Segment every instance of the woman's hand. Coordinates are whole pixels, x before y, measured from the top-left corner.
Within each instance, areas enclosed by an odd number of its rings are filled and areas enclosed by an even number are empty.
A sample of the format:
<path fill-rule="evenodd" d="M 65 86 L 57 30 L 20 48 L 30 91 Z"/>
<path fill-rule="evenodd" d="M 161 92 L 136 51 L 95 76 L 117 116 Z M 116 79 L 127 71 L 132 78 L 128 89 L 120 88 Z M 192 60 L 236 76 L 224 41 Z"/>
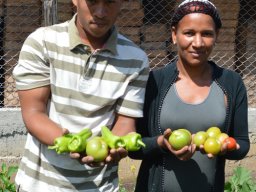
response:
<path fill-rule="evenodd" d="M 191 143 L 191 145 L 183 147 L 182 149 L 178 150 L 174 150 L 170 144 L 168 140 L 168 139 L 172 132 L 170 128 L 169 128 L 167 129 L 166 129 L 163 135 L 159 136 L 158 141 L 159 146 L 161 146 L 163 148 L 168 150 L 173 154 L 179 159 L 183 161 L 189 160 L 192 157 L 196 150 L 196 145 Z"/>
<path fill-rule="evenodd" d="M 224 155 L 228 152 L 228 148 L 227 145 L 228 145 L 227 143 L 223 143 L 221 146 L 221 150 L 219 154 L 218 155 Z M 200 145 L 199 149 L 202 154 L 205 154 L 211 159 L 215 157 L 216 155 L 214 155 L 210 153 L 207 154 L 206 153 L 204 149 L 204 146 L 202 145 Z M 236 142 L 236 147 L 235 151 L 236 150 L 240 149 L 240 145 L 237 143 Z"/>

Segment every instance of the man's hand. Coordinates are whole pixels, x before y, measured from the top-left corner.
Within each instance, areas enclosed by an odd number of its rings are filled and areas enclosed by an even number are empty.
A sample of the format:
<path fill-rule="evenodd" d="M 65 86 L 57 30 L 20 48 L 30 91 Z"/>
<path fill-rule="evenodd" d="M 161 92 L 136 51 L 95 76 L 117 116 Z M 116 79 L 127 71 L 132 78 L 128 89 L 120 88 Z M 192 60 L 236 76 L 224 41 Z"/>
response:
<path fill-rule="evenodd" d="M 120 160 L 126 157 L 127 157 L 128 153 L 124 148 L 119 148 L 117 149 L 110 149 L 109 154 L 106 158 L 105 161 L 99 162 L 95 162 L 93 157 L 91 156 L 84 156 L 78 153 L 70 153 L 70 156 L 71 158 L 79 160 L 81 164 L 86 164 L 92 167 L 104 166 L 106 164 L 110 164 L 114 163 L 115 164 L 119 163 Z"/>

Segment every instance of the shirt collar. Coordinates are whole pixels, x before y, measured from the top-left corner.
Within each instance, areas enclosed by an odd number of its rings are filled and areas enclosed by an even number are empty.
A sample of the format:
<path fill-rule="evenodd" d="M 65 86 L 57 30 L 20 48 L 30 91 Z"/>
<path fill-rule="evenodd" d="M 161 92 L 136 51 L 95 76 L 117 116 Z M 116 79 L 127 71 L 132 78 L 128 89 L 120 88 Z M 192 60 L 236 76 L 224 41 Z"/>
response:
<path fill-rule="evenodd" d="M 69 23 L 68 30 L 70 46 L 70 50 L 72 50 L 78 46 L 83 45 L 89 47 L 89 46 L 83 43 L 80 38 L 78 30 L 75 23 L 77 15 L 76 13 L 72 18 Z M 117 30 L 115 26 L 113 26 L 111 30 L 111 34 L 109 37 L 101 50 L 106 50 L 111 52 L 116 55 L 117 53 L 117 43 L 118 35 Z"/>

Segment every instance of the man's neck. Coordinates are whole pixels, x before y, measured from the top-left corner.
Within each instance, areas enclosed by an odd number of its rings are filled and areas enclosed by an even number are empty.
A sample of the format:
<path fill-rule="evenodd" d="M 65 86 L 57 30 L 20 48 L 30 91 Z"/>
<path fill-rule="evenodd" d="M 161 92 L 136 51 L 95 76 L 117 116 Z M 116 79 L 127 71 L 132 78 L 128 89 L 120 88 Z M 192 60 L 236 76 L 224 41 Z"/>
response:
<path fill-rule="evenodd" d="M 79 22 L 77 22 L 78 28 L 79 35 L 83 43 L 86 43 L 84 44 L 89 45 L 92 50 L 94 50 L 101 49 L 105 44 L 111 33 L 111 31 L 110 31 L 103 36 L 101 37 L 96 37 L 90 34 L 87 30 L 83 28 Z"/>

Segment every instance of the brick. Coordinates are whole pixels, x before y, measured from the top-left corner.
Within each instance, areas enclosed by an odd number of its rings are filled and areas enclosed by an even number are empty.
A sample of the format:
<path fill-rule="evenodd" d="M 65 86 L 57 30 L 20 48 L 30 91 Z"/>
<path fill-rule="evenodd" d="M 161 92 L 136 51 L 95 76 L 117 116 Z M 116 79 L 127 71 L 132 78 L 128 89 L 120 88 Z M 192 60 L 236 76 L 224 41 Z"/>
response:
<path fill-rule="evenodd" d="M 20 33 L 27 32 L 31 33 L 32 32 L 40 26 L 38 25 L 33 25 L 29 26 L 27 25 L 21 26 L 7 25 L 9 26 L 5 26 L 6 32 L 6 34 L 14 32 L 18 32 Z"/>
<path fill-rule="evenodd" d="M 73 12 L 73 6 L 72 2 L 66 3 L 59 3 L 58 1 L 57 7 L 58 13 L 68 13 Z"/>
<path fill-rule="evenodd" d="M 58 21 L 59 23 L 62 22 L 66 21 L 71 19 L 73 14 L 71 13 L 73 12 L 65 13 L 59 12 L 58 15 Z"/>
<path fill-rule="evenodd" d="M 7 50 L 20 50 L 22 46 L 22 43 L 24 42 L 12 41 L 5 41 L 4 44 L 4 49 Z"/>
<path fill-rule="evenodd" d="M 23 42 L 27 37 L 30 33 L 7 33 L 4 38 L 6 42 L 7 41 L 14 41 Z"/>
<path fill-rule="evenodd" d="M 117 20 L 116 24 L 119 26 L 125 26 L 127 27 L 132 26 L 136 27 L 137 26 L 141 26 L 143 23 L 144 13 L 143 9 L 140 9 L 131 11 L 127 10 L 123 10 Z"/>
<path fill-rule="evenodd" d="M 138 0 L 127 0 L 129 1 L 124 1 L 123 4 L 122 8 L 120 9 L 124 10 L 128 10 L 141 9 L 142 7 L 142 5 L 140 1 Z"/>
<path fill-rule="evenodd" d="M 26 16 L 30 17 L 30 20 L 32 16 L 35 17 L 39 17 L 37 18 L 41 17 L 41 6 L 7 6 L 6 9 L 6 14 L 9 16 L 7 17 L 12 16 Z"/>
<path fill-rule="evenodd" d="M 161 57 L 162 58 L 167 57 L 167 50 L 163 49 L 158 49 L 160 50 L 146 50 L 146 52 L 148 56 L 149 57 L 153 58 L 154 57 Z"/>
<path fill-rule="evenodd" d="M 72 5 L 72 2 L 68 0 L 58 0 L 58 3 L 69 4 L 71 3 Z"/>
<path fill-rule="evenodd" d="M 9 106 L 7 107 L 14 106 L 19 106 L 19 102 L 18 95 L 16 91 L 16 88 L 15 81 L 12 76 L 13 75 L 7 74 L 5 77 L 5 88 L 6 88 L 4 92 L 4 106 Z"/>
<path fill-rule="evenodd" d="M 166 41 L 170 38 L 170 34 L 167 32 L 169 31 L 166 26 L 165 24 L 153 24 L 151 25 L 144 25 L 142 28 L 142 33 L 144 37 L 144 41 L 146 42 L 155 41 Z"/>
<path fill-rule="evenodd" d="M 19 0 L 6 0 L 6 6 L 12 6 L 27 5 L 41 5 L 42 3 L 42 1 L 40 0 L 21 0 L 23 1 Z"/>
<path fill-rule="evenodd" d="M 219 42 L 215 45 L 214 50 L 217 51 L 234 51 L 234 43 L 228 43 L 222 42 L 224 43 L 220 42 Z"/>
<path fill-rule="evenodd" d="M 20 26 L 27 25 L 40 25 L 41 23 L 40 19 L 39 17 L 34 19 L 30 19 L 32 18 L 28 16 L 12 16 L 8 17 L 5 17 L 5 24 L 8 25 Z"/>
<path fill-rule="evenodd" d="M 162 49 L 166 49 L 167 47 L 166 42 L 143 42 L 141 45 L 141 47 L 145 50 L 151 50 Z"/>
<path fill-rule="evenodd" d="M 4 8 L 2 7 L 0 7 L 0 17 L 4 16 Z"/>
<path fill-rule="evenodd" d="M 222 28 L 225 28 L 223 29 L 228 28 L 236 28 L 238 22 L 236 21 L 238 20 L 224 19 L 222 21 Z"/>
<path fill-rule="evenodd" d="M 138 27 L 119 27 L 118 29 L 121 34 L 122 34 L 131 40 L 135 43 L 139 45 L 141 40 L 140 39 L 140 28 Z"/>
<path fill-rule="evenodd" d="M 170 60 L 166 57 L 149 57 L 149 60 L 150 68 L 160 68 L 164 66 L 170 62 Z"/>

